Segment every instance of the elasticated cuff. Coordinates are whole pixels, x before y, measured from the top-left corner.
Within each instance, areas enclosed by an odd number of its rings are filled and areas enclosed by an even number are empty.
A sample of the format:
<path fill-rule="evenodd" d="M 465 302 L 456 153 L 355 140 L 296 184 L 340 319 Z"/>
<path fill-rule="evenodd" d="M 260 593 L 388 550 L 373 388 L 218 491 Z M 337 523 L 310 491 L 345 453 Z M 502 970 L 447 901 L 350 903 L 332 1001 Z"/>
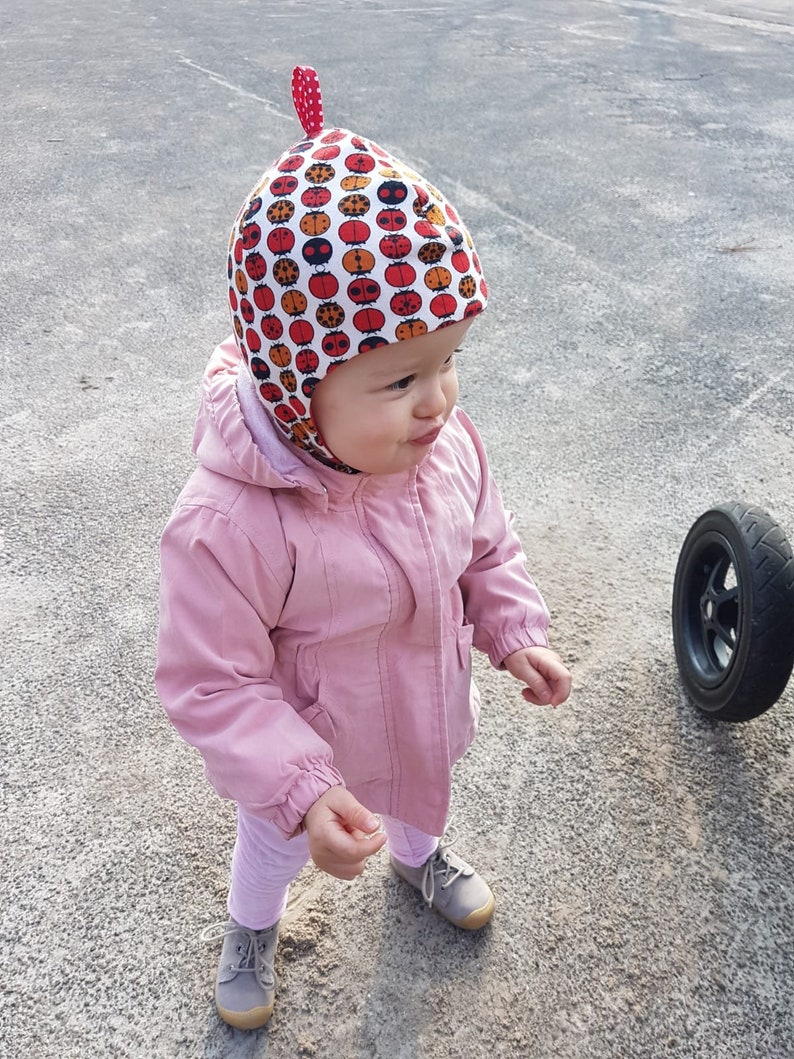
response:
<path fill-rule="evenodd" d="M 303 830 L 303 819 L 310 808 L 326 791 L 336 786 L 345 786 L 342 776 L 334 767 L 321 765 L 311 772 L 304 772 L 301 777 L 288 792 L 283 802 L 277 807 L 245 804 L 244 808 L 251 814 L 267 820 L 275 825 L 285 838 L 289 839 Z"/>
<path fill-rule="evenodd" d="M 549 647 L 547 631 L 543 626 L 527 629 L 523 628 L 506 630 L 491 640 L 486 648 L 486 652 L 492 665 L 498 670 L 504 670 L 504 659 L 509 655 L 519 650 L 534 646 Z"/>

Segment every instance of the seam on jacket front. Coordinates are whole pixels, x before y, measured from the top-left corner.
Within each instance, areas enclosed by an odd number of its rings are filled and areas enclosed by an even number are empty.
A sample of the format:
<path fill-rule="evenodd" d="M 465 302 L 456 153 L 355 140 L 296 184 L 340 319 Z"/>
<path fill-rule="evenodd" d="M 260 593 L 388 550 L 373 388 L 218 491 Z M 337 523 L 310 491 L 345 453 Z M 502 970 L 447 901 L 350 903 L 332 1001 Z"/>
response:
<path fill-rule="evenodd" d="M 180 510 L 187 508 L 209 511 L 223 519 L 246 540 L 253 550 L 260 558 L 279 586 L 285 593 L 285 601 L 291 587 L 291 582 L 284 586 L 282 579 L 278 573 L 254 542 L 250 536 L 227 512 L 212 504 L 196 501 L 185 501 L 180 504 Z M 287 565 L 293 569 L 287 553 Z M 217 555 L 214 549 L 211 554 Z"/>
<path fill-rule="evenodd" d="M 327 688 L 335 686 L 330 678 L 326 661 L 326 652 L 322 649 L 331 639 L 331 631 L 333 627 L 335 616 L 339 611 L 339 603 L 335 577 L 332 584 L 328 573 L 332 569 L 323 542 L 322 535 L 315 530 L 314 519 L 317 514 L 315 509 L 307 506 L 301 511 L 304 522 L 316 541 L 319 549 L 322 563 L 322 568 L 326 573 L 325 582 L 328 590 L 329 606 L 325 627 L 325 635 L 314 653 L 314 657 L 317 668 L 318 690 L 318 696 L 323 686 Z M 331 765 L 335 768 L 335 759 L 332 747 Z M 317 704 L 323 709 L 327 709 L 327 702 L 324 707 L 318 697 Z M 328 518 L 327 514 L 321 517 Z"/>
<path fill-rule="evenodd" d="M 418 487 L 418 475 L 415 471 L 410 480 L 408 488 L 412 513 L 422 546 L 428 574 L 428 582 L 431 588 L 430 594 L 432 603 L 433 635 L 439 638 L 438 648 L 443 647 L 443 630 L 441 626 L 440 599 L 440 583 L 437 566 L 422 505 Z M 442 693 L 444 689 L 439 686 L 439 667 L 434 667 L 436 721 L 438 721 L 438 704 L 443 702 L 443 717 L 444 723 L 442 736 L 442 726 L 438 724 L 438 739 L 446 738 L 446 753 L 442 744 L 436 747 L 437 760 L 444 763 L 444 767 L 449 771 L 449 734 L 447 730 L 447 707 L 446 700 Z"/>
<path fill-rule="evenodd" d="M 355 490 L 353 497 L 354 503 L 353 507 L 360 530 L 370 550 L 380 564 L 384 572 L 389 601 L 389 613 L 387 621 L 379 634 L 376 656 L 380 688 L 387 691 L 390 705 L 393 702 L 390 684 L 387 677 L 384 684 L 384 673 L 381 666 L 381 650 L 388 626 L 395 612 L 395 602 L 392 585 L 392 580 L 380 549 L 374 546 L 375 535 L 369 525 L 369 514 L 363 499 L 366 482 L 362 482 L 359 488 Z M 391 772 L 391 794 L 394 799 L 393 805 L 399 806 L 402 786 L 402 769 L 399 762 L 399 755 L 394 753 L 387 718 L 386 706 L 383 694 L 381 704 L 384 721 L 384 730 L 386 734 L 386 743 Z M 397 565 L 394 561 L 390 558 L 391 565 Z M 392 717 L 394 712 L 392 705 Z"/>

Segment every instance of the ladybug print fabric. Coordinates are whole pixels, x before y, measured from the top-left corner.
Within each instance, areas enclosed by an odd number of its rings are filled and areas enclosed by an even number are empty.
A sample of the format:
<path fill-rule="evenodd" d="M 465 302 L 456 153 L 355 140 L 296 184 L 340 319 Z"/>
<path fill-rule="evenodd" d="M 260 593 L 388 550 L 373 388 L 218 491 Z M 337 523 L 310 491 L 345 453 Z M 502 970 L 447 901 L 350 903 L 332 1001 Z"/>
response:
<path fill-rule="evenodd" d="M 311 392 L 332 366 L 373 349 L 420 335 L 482 312 L 487 304 L 487 289 L 472 239 L 452 204 L 423 177 L 370 140 L 343 129 L 325 129 L 318 75 L 309 67 L 296 67 L 292 79 L 293 101 L 306 135 L 270 165 L 241 207 L 231 233 L 227 268 L 232 325 L 240 353 L 275 424 L 291 441 L 328 466 L 351 473 L 325 446 L 309 414 Z"/>

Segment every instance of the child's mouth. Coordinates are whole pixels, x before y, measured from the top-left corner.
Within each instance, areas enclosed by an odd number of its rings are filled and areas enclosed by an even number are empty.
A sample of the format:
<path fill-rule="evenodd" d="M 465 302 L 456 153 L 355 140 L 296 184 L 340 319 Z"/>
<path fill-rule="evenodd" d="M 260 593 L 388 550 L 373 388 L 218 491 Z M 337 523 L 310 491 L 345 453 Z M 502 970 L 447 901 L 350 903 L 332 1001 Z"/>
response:
<path fill-rule="evenodd" d="M 438 427 L 418 438 L 411 439 L 411 443 L 416 445 L 423 446 L 429 445 L 433 443 L 439 435 L 442 428 Z"/>

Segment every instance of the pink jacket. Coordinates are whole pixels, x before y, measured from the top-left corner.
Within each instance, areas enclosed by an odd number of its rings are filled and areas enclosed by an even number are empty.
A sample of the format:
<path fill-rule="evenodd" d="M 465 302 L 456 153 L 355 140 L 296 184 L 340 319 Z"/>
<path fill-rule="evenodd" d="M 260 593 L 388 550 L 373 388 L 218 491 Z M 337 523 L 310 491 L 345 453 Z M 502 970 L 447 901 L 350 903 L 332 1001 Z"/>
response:
<path fill-rule="evenodd" d="M 386 813 L 433 835 L 443 832 L 449 803 L 451 765 L 464 753 L 475 734 L 480 701 L 469 670 L 472 643 L 498 668 L 507 654 L 530 645 L 546 645 L 547 610 L 524 565 L 525 558 L 489 472 L 481 438 L 462 410 L 455 411 L 419 469 L 391 476 L 349 475 L 328 469 L 280 437 L 254 393 L 246 372 L 237 376 L 238 352 L 231 338 L 217 349 L 207 369 L 193 447 L 200 464 L 181 493 L 162 539 L 161 613 L 156 681 L 162 702 L 176 728 L 204 757 L 207 776 L 218 793 L 277 825 L 285 837 L 295 833 L 311 804 L 330 787 L 343 782 L 371 811 Z"/>

